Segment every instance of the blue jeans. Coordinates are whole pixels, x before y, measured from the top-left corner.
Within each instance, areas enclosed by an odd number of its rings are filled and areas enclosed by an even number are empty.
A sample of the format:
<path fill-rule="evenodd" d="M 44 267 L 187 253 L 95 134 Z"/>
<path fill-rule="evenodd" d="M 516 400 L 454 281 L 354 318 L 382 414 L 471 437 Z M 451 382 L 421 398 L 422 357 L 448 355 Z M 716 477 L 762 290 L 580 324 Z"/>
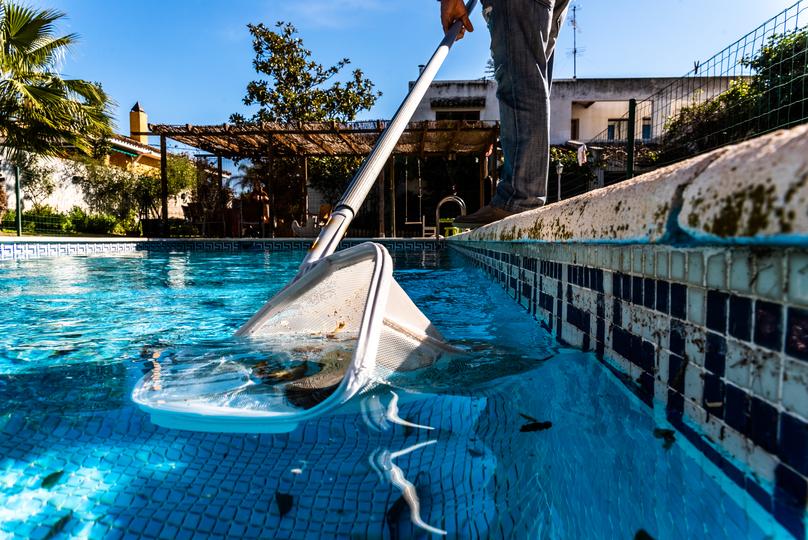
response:
<path fill-rule="evenodd" d="M 549 148 L 550 96 L 553 55 L 557 37 L 564 20 L 570 0 L 482 0 L 483 12 L 489 27 L 500 111 L 500 140 L 504 156 L 504 161 L 498 186 L 490 205 L 514 212 L 519 212 L 544 205 L 546 198 L 549 164 Z"/>

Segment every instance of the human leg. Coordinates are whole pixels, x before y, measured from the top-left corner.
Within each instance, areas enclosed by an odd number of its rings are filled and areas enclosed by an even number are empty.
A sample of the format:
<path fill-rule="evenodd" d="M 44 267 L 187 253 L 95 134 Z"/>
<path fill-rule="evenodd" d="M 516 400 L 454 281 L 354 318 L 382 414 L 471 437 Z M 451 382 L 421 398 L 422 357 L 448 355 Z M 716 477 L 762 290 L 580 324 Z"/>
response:
<path fill-rule="evenodd" d="M 553 0 L 490 0 L 489 27 L 491 34 L 491 48 L 496 70 L 495 75 L 498 85 L 497 95 L 500 107 L 500 138 L 505 160 L 496 193 L 491 204 L 511 212 L 519 212 L 542 205 L 545 201 L 549 160 L 549 96 L 550 80 L 548 76 L 549 59 L 547 52 L 551 45 L 551 35 L 553 27 Z"/>

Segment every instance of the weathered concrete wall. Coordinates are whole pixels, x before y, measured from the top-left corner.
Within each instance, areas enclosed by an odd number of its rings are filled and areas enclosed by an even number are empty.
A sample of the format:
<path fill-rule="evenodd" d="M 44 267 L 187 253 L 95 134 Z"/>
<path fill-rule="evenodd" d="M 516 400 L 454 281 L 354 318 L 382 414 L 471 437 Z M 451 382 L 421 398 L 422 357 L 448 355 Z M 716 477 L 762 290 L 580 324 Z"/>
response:
<path fill-rule="evenodd" d="M 499 105 L 496 95 L 496 81 L 489 79 L 481 79 L 477 80 L 446 80 L 433 82 L 429 89 L 416 110 L 412 118 L 413 121 L 435 120 L 435 110 L 431 104 L 433 100 L 451 98 L 484 98 L 485 105 L 480 112 L 480 120 L 487 121 L 498 121 L 500 117 L 499 112 Z"/>
<path fill-rule="evenodd" d="M 808 125 L 781 131 L 716 151 L 640 176 L 634 179 L 514 216 L 457 237 L 457 241 L 493 240 L 502 241 L 581 242 L 627 242 L 662 243 L 670 241 L 717 242 L 755 244 L 780 243 L 808 244 Z"/>

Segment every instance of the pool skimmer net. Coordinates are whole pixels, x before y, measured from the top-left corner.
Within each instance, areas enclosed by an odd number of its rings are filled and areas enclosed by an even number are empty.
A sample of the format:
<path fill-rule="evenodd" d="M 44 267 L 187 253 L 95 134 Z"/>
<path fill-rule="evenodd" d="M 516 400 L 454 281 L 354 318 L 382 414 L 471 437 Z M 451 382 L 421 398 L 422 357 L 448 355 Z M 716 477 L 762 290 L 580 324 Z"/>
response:
<path fill-rule="evenodd" d="M 332 411 L 357 395 L 370 391 L 393 373 L 411 371 L 433 365 L 442 356 L 458 351 L 449 345 L 393 278 L 393 261 L 384 246 L 370 242 L 335 252 L 354 215 L 366 197 L 455 40 L 462 23 L 452 25 L 397 112 L 362 165 L 305 258 L 296 277 L 257 312 L 235 335 L 266 347 L 272 362 L 247 363 L 225 358 L 206 362 L 154 362 L 154 368 L 137 383 L 132 395 L 134 402 L 151 416 L 152 423 L 164 427 L 208 432 L 279 433 L 291 431 L 301 422 Z M 477 0 L 471 0 L 466 8 L 471 12 Z"/>

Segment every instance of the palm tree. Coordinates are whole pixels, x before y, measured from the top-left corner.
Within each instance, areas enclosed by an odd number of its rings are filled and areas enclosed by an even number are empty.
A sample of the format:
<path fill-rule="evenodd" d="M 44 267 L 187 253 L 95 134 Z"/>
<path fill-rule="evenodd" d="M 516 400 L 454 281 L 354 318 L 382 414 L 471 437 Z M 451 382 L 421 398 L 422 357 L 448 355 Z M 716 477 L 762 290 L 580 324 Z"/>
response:
<path fill-rule="evenodd" d="M 63 80 L 57 71 L 57 65 L 77 38 L 75 33 L 56 38 L 54 23 L 65 16 L 57 10 L 39 10 L 4 0 L 0 0 L 0 142 L 5 148 L 5 153 L 13 159 L 25 151 L 45 155 L 60 155 L 71 147 L 85 154 L 91 154 L 95 145 L 111 134 L 110 100 L 99 84 L 82 80 Z"/>

